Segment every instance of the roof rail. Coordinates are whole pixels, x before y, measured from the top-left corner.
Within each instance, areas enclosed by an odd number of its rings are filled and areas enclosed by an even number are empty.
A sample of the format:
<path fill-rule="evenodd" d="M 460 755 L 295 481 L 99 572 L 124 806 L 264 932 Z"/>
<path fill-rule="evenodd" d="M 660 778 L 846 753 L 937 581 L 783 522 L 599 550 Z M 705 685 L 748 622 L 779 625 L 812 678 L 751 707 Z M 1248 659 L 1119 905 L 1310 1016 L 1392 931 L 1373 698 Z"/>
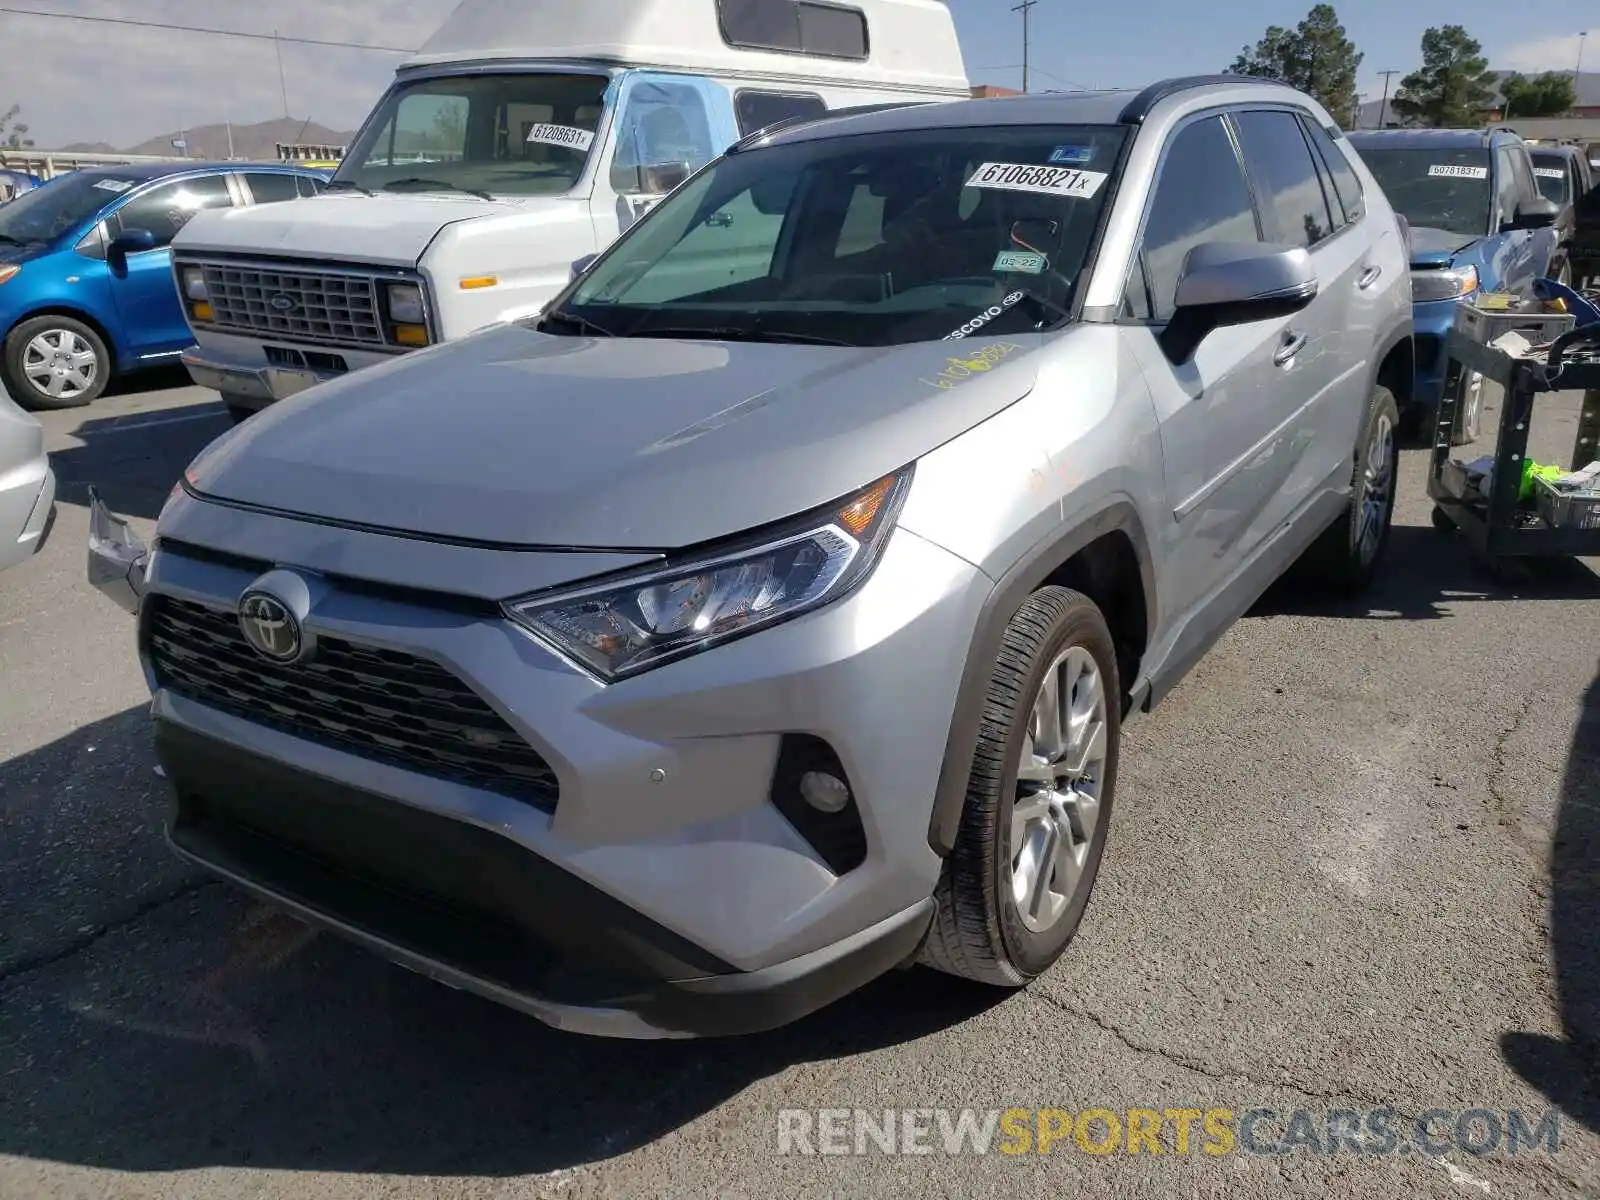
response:
<path fill-rule="evenodd" d="M 1275 86 L 1288 86 L 1278 81 L 1255 76 L 1230 73 L 1176 77 L 1152 83 L 1137 94 L 1124 108 L 1119 117 L 1119 123 L 1140 124 L 1158 103 L 1181 92 L 1206 86 L 1251 84 Z"/>

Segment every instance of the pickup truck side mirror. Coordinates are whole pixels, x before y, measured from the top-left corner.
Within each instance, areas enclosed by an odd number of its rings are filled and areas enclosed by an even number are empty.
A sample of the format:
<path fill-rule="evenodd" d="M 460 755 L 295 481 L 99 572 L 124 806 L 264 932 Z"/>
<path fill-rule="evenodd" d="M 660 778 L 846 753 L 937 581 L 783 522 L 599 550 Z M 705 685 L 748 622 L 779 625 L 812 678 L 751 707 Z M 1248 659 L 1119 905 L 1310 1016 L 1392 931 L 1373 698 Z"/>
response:
<path fill-rule="evenodd" d="M 686 180 L 691 173 L 690 164 L 681 161 L 651 164 L 639 167 L 640 191 L 646 195 L 663 196 L 669 193 Z"/>
<path fill-rule="evenodd" d="M 1522 201 L 1513 217 L 1505 223 L 1504 228 L 1508 230 L 1534 230 L 1548 228 L 1556 222 L 1561 212 L 1561 207 L 1554 202 L 1542 196 Z"/>
<path fill-rule="evenodd" d="M 597 258 L 598 254 L 588 254 L 572 262 L 571 267 L 570 280 L 576 280 Z"/>
<path fill-rule="evenodd" d="M 1188 361 L 1205 337 L 1219 327 L 1249 323 L 1289 315 L 1304 309 L 1318 294 L 1318 281 L 1307 249 L 1252 243 L 1210 242 L 1195 246 L 1188 254 L 1177 287 L 1175 312 L 1158 339 L 1166 358 L 1176 366 Z"/>
<path fill-rule="evenodd" d="M 106 251 L 107 261 L 113 271 L 120 272 L 126 269 L 128 255 L 157 248 L 157 239 L 154 233 L 145 229 L 127 229 L 108 243 Z"/>

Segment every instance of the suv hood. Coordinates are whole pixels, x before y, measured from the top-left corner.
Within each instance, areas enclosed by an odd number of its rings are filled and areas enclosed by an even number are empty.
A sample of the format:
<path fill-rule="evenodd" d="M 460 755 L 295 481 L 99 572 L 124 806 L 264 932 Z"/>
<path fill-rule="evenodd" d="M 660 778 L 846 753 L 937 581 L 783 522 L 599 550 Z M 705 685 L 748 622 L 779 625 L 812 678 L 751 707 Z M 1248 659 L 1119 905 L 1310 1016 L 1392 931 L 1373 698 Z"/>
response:
<path fill-rule="evenodd" d="M 1038 334 L 873 348 L 842 348 L 766 343 L 563 337 L 508 323 L 345 376 L 271 406 L 213 443 L 189 468 L 189 487 L 203 496 L 333 521 L 446 539 L 526 547 L 665 550 L 688 546 L 776 521 L 839 498 L 924 454 L 1023 397 L 1033 385 Z"/>
<path fill-rule="evenodd" d="M 406 267 L 414 267 L 441 229 L 455 222 L 488 216 L 531 212 L 539 200 L 483 200 L 474 196 L 447 194 L 375 194 L 336 192 L 315 197 L 230 209 L 200 210 L 179 232 L 173 242 L 174 251 L 242 253 L 280 255 Z"/>
<path fill-rule="evenodd" d="M 1481 236 L 1458 233 L 1425 226 L 1411 225 L 1411 259 L 1413 266 L 1432 267 L 1446 267 L 1456 254 L 1481 240 Z"/>

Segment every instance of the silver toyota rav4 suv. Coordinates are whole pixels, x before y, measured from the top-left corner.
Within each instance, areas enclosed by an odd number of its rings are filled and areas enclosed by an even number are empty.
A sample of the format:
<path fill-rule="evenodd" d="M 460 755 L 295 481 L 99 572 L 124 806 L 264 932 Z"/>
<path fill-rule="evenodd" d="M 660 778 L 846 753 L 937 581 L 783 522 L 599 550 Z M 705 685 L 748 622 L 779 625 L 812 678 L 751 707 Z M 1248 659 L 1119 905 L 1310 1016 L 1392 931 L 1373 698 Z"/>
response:
<path fill-rule="evenodd" d="M 1050 969 L 1081 922 L 1110 829 L 1123 720 L 1155 703 L 1279 575 L 1300 561 L 1334 588 L 1360 588 L 1383 555 L 1395 493 L 1397 408 L 1413 378 L 1407 257 L 1395 215 L 1326 112 L 1295 90 L 1212 76 L 1115 93 L 994 99 L 839 116 L 750 137 L 695 175 L 574 279 L 543 313 L 331 382 L 270 408 L 208 446 L 172 492 L 150 550 L 95 500 L 90 571 L 136 613 L 160 759 L 173 790 L 170 841 L 200 865 L 409 967 L 573 1030 L 635 1037 L 747 1032 L 794 1020 L 896 966 L 920 963 L 1006 988 Z"/>

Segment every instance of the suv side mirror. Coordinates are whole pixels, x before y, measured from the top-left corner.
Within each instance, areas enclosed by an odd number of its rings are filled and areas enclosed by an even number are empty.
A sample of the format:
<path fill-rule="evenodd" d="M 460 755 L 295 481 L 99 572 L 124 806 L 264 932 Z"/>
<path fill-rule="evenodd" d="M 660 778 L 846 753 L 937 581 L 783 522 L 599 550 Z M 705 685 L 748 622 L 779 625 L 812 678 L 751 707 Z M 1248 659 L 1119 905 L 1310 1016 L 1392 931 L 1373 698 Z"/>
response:
<path fill-rule="evenodd" d="M 572 262 L 570 272 L 570 280 L 576 280 L 597 258 L 598 254 L 588 254 Z"/>
<path fill-rule="evenodd" d="M 1308 250 L 1257 243 L 1210 242 L 1195 246 L 1187 255 L 1176 293 L 1176 311 L 1158 338 L 1164 354 L 1175 366 L 1187 362 L 1207 335 L 1219 327 L 1251 323 L 1288 315 L 1304 309 L 1317 295 L 1318 283 Z"/>
<path fill-rule="evenodd" d="M 1561 212 L 1560 205 L 1542 196 L 1522 201 L 1512 219 L 1506 222 L 1505 228 L 1512 230 L 1534 230 L 1547 228 L 1555 223 Z"/>
<path fill-rule="evenodd" d="M 145 229 L 127 229 L 108 243 L 106 251 L 107 261 L 113 270 L 120 271 L 125 269 L 128 255 L 157 248 L 157 239 L 154 233 Z"/>

